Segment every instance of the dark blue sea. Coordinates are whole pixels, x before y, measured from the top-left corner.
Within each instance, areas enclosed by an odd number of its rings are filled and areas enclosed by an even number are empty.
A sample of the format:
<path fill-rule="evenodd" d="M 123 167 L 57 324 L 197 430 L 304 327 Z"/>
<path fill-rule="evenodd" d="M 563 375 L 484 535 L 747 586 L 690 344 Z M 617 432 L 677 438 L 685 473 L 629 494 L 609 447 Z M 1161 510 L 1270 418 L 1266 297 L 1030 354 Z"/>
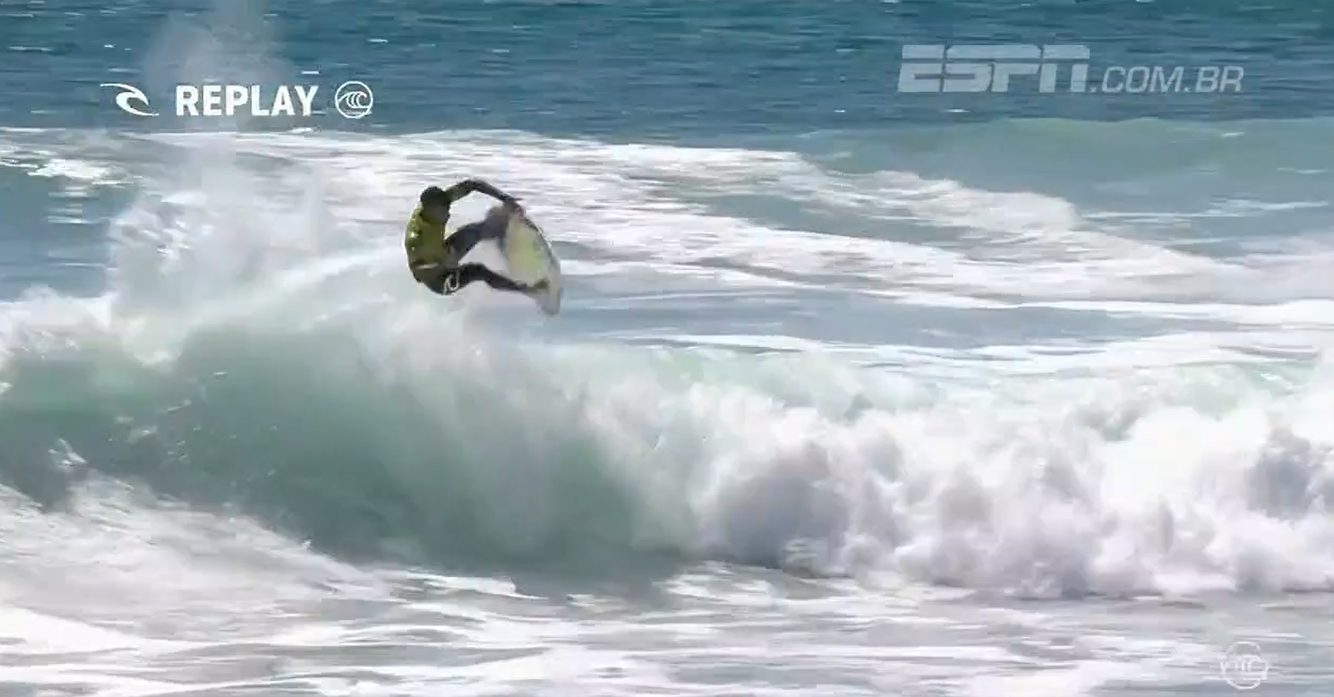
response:
<path fill-rule="evenodd" d="M 1330 693 L 1334 639 L 1334 215 L 1334 8 L 1319 3 L 1182 0 L 741 0 L 157 1 L 0 0 L 0 697 L 104 697 L 288 695 L 1072 697 Z M 480 177 L 517 196 L 560 254 L 565 291 L 559 316 L 480 285 L 442 299 L 414 283 L 403 262 L 402 231 L 422 187 Z M 904 91 L 905 46 L 1086 48 L 1088 60 L 1049 60 L 1054 89 L 1023 69 L 981 91 Z M 232 84 L 271 101 L 283 87 L 315 88 L 310 115 L 176 115 L 176 87 Z M 374 92 L 369 112 L 347 119 L 334 95 L 349 80 Z M 110 84 L 141 90 L 149 116 L 124 112 Z M 479 193 L 455 205 L 454 225 L 482 216 L 491 204 Z M 471 259 L 506 271 L 501 251 L 484 242 Z M 964 55 L 946 78 L 993 65 Z"/>

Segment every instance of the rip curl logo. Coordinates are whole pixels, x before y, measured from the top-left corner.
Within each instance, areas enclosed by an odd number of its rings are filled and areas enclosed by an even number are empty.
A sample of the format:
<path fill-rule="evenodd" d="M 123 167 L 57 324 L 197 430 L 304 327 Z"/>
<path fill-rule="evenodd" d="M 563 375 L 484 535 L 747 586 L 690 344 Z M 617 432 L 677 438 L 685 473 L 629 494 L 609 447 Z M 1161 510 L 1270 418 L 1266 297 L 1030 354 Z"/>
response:
<path fill-rule="evenodd" d="M 118 89 L 119 93 L 115 96 L 115 103 L 120 110 L 136 116 L 157 116 L 156 112 L 145 110 L 151 108 L 147 96 L 137 87 L 122 83 L 103 83 L 99 86 L 103 88 L 112 87 Z M 136 106 L 136 102 L 143 107 Z"/>

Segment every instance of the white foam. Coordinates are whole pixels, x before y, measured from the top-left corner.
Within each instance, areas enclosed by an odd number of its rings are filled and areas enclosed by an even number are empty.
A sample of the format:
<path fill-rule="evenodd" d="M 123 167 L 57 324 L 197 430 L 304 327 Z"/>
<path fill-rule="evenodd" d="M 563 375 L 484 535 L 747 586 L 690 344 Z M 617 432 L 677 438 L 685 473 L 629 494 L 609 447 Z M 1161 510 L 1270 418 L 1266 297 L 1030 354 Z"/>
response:
<path fill-rule="evenodd" d="M 155 135 L 156 140 L 194 147 L 187 168 L 203 170 L 202 185 L 155 179 L 121 220 L 111 301 L 96 307 L 58 298 L 19 303 L 6 316 L 10 342 L 31 346 L 35 326 L 55 343 L 94 334 L 171 365 L 172 348 L 205 330 L 321 331 L 356 338 L 377 370 L 404 384 L 439 384 L 442 375 L 495 380 L 534 423 L 563 414 L 532 437 L 574 432 L 593 440 L 644 502 L 644 536 L 667 539 L 686 553 L 812 567 L 827 572 L 875 569 L 911 579 L 1041 594 L 1091 591 L 1118 594 L 1246 587 L 1325 588 L 1334 571 L 1329 525 L 1317 505 L 1328 439 L 1313 427 L 1331 415 L 1320 375 L 1275 386 L 1257 369 L 1285 365 L 1260 351 L 1315 354 L 1327 344 L 1324 300 L 1297 299 L 1269 306 L 1162 300 L 1151 280 L 1163 271 L 1200 273 L 1222 282 L 1232 267 L 1122 243 L 1059 202 L 884 175 L 882 185 L 920 188 L 918 221 L 959 225 L 977 234 L 1038 229 L 1040 240 L 993 236 L 996 244 L 1087 244 L 1065 262 L 1021 264 L 969 258 L 966 249 L 771 227 L 716 212 L 680 194 L 680 181 L 694 177 L 717 189 L 749 172 L 787 187 L 818 172 L 791 154 L 578 143 L 511 134 L 454 133 L 399 137 Z M 405 278 L 397 252 L 404 219 L 420 186 L 469 176 L 491 177 L 519 193 L 569 251 L 572 278 L 635 280 L 636 275 L 688 276 L 697 288 L 762 288 L 833 273 L 884 277 L 868 293 L 891 291 L 935 307 L 1035 308 L 1231 321 L 1235 328 L 1039 345 L 995 343 L 979 347 L 867 346 L 793 335 L 630 328 L 619 336 L 804 351 L 796 362 L 625 348 L 514 342 L 505 350 L 491 346 L 466 313 L 448 313 Z M 480 451 L 519 461 L 542 449 L 499 434 L 478 434 Z M 526 500 L 494 512 L 515 530 L 540 531 L 543 521 Z M 837 363 L 838 354 L 908 367 L 904 389 L 877 372 Z M 1029 215 L 978 217 L 982 207 L 1037 202 Z M 272 167 L 242 168 L 230 148 L 274 158 Z M 978 290 L 1014 292 L 1018 302 L 973 299 Z M 1151 299 L 1071 298 L 1117 289 Z M 518 471 L 499 474 L 498 483 L 542 486 Z M 44 308 L 63 307 L 72 319 L 56 327 Z M 493 302 L 483 293 L 459 299 L 465 307 Z M 682 362 L 697 357 L 705 367 L 682 372 Z M 820 174 L 848 189 L 857 180 Z M 485 205 L 468 201 L 460 217 Z M 560 367 L 554 378 L 536 365 Z"/>

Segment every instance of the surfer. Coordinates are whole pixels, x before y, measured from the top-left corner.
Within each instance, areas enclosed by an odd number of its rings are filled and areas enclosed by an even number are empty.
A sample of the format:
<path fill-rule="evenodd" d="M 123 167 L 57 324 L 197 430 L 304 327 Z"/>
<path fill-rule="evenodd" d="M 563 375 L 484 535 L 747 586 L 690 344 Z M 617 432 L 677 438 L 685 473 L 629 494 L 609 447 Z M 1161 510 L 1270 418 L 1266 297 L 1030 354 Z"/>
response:
<path fill-rule="evenodd" d="M 485 240 L 500 240 L 505 236 L 510 214 L 523 211 L 516 198 L 479 179 L 467 179 L 445 189 L 430 185 L 420 193 L 419 202 L 406 226 L 405 245 L 409 267 L 415 279 L 436 294 L 449 295 L 476 281 L 481 281 L 494 289 L 533 295 L 545 291 L 548 282 L 544 279 L 533 285 L 519 283 L 477 263 L 460 264 L 460 260 L 479 242 Z M 473 192 L 480 192 L 499 200 L 503 205 L 490 210 L 483 220 L 462 225 L 449 235 L 445 229 L 452 204 Z"/>

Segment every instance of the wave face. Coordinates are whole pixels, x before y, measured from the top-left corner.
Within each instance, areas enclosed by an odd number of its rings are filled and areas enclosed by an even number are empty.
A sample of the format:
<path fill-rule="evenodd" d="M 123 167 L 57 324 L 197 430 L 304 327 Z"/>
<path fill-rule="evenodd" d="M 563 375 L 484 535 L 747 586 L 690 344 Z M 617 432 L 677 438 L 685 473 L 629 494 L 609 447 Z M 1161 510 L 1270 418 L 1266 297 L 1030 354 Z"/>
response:
<path fill-rule="evenodd" d="M 573 141 L 506 132 L 454 132 L 391 136 L 312 134 L 130 136 L 67 130 L 0 131 L 1 176 L 15 211 L 34 187 L 71 203 L 64 220 L 17 215 L 3 228 L 6 248 L 50 260 L 64 247 L 80 261 L 26 265 L 0 310 L 0 483 L 22 495 L 0 506 L 76 516 L 106 481 L 122 481 L 145 507 L 172 502 L 245 517 L 340 556 L 446 567 L 555 568 L 592 573 L 711 558 L 833 576 L 848 574 L 1041 595 L 1169 593 L 1248 589 L 1329 589 L 1334 573 L 1331 462 L 1332 373 L 1322 354 L 1334 309 L 1328 217 L 1330 121 L 1214 125 L 1030 121 L 848 133 L 708 148 Z M 404 274 L 397 235 L 419 186 L 466 176 L 504 181 L 560 243 L 570 280 L 565 313 L 545 321 L 526 302 L 470 288 L 452 302 L 426 296 Z M 0 544 L 14 547 L 37 529 L 18 526 Z M 459 218 L 480 214 L 486 202 L 467 200 Z"/>

